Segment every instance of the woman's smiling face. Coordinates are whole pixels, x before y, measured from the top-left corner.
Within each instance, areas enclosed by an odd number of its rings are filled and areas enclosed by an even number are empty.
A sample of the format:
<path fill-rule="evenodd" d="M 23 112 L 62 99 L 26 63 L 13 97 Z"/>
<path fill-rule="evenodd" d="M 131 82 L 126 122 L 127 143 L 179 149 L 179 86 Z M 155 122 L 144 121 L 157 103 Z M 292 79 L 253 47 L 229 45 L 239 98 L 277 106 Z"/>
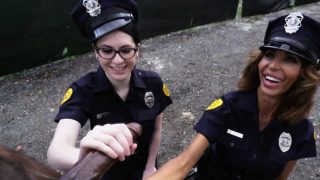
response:
<path fill-rule="evenodd" d="M 290 88 L 297 80 L 301 72 L 302 63 L 300 58 L 294 54 L 279 50 L 272 49 L 268 49 L 265 53 L 258 65 L 260 82 L 259 89 L 260 92 L 265 95 L 274 97 L 279 96 L 287 92 Z"/>
<path fill-rule="evenodd" d="M 117 52 L 115 55 L 112 59 L 106 60 L 108 59 L 103 59 L 97 52 L 95 49 L 95 54 L 101 66 L 104 70 L 108 78 L 112 81 L 123 81 L 128 80 L 131 76 L 131 72 L 133 69 L 137 61 L 138 53 L 137 51 L 132 58 L 128 59 L 123 59 Z M 119 49 L 133 48 L 137 49 L 138 48 L 136 44 L 134 42 L 132 37 L 126 33 L 125 33 L 121 31 L 114 31 L 102 37 L 96 42 L 95 46 L 98 48 L 103 48 L 112 49 L 118 51 L 119 51 Z"/>

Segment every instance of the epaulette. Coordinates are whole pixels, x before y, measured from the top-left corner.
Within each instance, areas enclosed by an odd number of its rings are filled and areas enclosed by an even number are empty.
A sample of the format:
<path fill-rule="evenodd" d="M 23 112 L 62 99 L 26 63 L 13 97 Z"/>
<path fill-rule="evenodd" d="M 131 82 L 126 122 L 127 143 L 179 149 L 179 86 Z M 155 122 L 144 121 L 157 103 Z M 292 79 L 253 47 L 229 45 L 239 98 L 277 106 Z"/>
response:
<path fill-rule="evenodd" d="M 138 69 L 136 69 L 138 75 L 142 77 L 160 77 L 159 74 L 153 71 L 149 71 Z"/>
<path fill-rule="evenodd" d="M 95 76 L 96 72 L 89 72 L 89 73 L 83 76 L 79 79 L 76 81 L 75 82 L 77 85 L 81 87 L 89 85 L 91 82 L 92 84 L 92 79 L 96 77 Z"/>
<path fill-rule="evenodd" d="M 239 91 L 232 91 L 230 92 L 229 92 L 224 95 L 223 94 L 224 99 L 229 100 L 234 98 L 238 92 Z"/>

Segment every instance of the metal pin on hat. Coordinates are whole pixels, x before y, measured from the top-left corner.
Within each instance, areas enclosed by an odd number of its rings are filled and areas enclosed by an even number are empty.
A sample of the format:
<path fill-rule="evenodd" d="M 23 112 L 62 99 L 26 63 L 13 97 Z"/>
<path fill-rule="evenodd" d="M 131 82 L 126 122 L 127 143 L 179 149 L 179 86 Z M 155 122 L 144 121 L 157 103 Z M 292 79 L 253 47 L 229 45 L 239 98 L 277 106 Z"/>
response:
<path fill-rule="evenodd" d="M 83 6 L 86 7 L 87 12 L 91 15 L 90 16 L 94 17 L 100 14 L 101 12 L 101 6 L 98 1 L 99 0 L 83 0 Z"/>
<path fill-rule="evenodd" d="M 290 34 L 295 33 L 298 31 L 302 24 L 301 23 L 303 19 L 303 16 L 301 12 L 292 12 L 294 13 L 290 13 L 285 19 L 286 23 L 284 26 L 285 30 L 285 32 Z"/>

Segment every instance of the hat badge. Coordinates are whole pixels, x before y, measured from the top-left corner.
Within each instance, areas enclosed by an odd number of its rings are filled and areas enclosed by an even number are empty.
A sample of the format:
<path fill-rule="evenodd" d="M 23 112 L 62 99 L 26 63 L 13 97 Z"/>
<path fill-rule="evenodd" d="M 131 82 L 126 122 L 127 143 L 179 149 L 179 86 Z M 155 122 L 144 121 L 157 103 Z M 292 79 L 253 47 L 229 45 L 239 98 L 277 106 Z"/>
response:
<path fill-rule="evenodd" d="M 101 12 L 101 6 L 98 2 L 98 0 L 83 0 L 83 6 L 86 7 L 86 11 L 88 12 L 90 16 L 94 17 L 100 14 Z"/>
<path fill-rule="evenodd" d="M 152 108 L 154 104 L 154 100 L 155 100 L 153 93 L 150 91 L 151 92 L 146 92 L 145 95 L 144 99 L 145 101 L 145 105 L 150 108 Z"/>
<path fill-rule="evenodd" d="M 284 27 L 285 28 L 285 32 L 290 34 L 295 33 L 298 31 L 301 26 L 301 23 L 303 19 L 303 16 L 301 12 L 292 12 L 294 13 L 290 13 L 285 19 L 286 23 Z"/>

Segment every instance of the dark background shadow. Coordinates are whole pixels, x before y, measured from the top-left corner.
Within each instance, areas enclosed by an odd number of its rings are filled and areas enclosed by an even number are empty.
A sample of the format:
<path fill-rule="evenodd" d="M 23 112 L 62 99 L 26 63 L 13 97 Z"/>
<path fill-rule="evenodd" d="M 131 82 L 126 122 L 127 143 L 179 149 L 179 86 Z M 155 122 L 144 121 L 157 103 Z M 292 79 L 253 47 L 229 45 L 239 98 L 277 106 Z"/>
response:
<path fill-rule="evenodd" d="M 85 53 L 91 50 L 90 44 L 85 39 L 80 37 L 80 33 L 75 28 L 70 18 L 69 13 L 78 0 L 27 0 L 17 0 L 13 1 L 3 1 L 0 10 L 0 20 L 1 24 L 0 33 L 1 42 L 0 65 L 0 76 L 16 72 L 65 58 L 72 59 L 72 56 Z M 237 0 L 139 0 L 140 18 L 139 22 L 142 40 L 144 39 L 158 35 L 206 24 L 235 18 L 239 1 Z M 259 14 L 267 13 L 290 7 L 290 0 L 243 0 L 242 11 L 242 16 L 249 16 Z M 297 5 L 319 1 L 317 0 L 296 0 Z"/>

